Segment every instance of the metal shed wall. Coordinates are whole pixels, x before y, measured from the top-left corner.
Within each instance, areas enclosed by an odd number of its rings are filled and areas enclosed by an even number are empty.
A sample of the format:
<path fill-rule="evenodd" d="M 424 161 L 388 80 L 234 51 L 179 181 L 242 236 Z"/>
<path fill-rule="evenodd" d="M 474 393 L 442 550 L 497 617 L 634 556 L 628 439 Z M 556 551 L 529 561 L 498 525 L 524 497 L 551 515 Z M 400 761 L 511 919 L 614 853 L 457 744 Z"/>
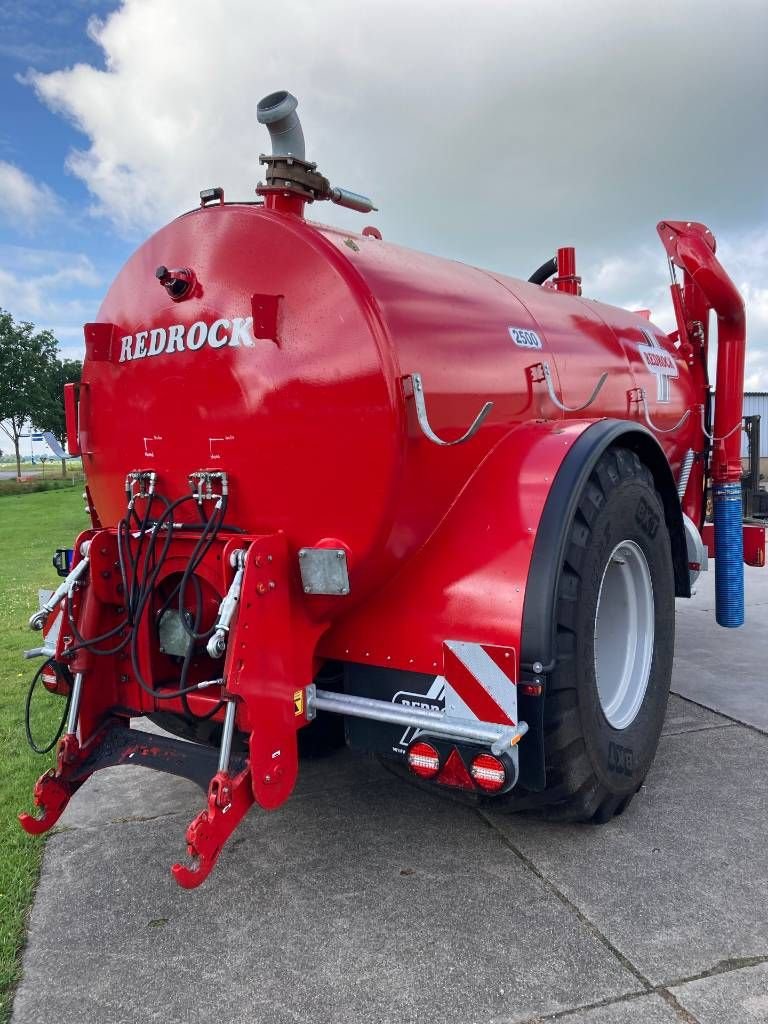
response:
<path fill-rule="evenodd" d="M 768 392 L 746 392 L 744 396 L 743 415 L 760 415 L 761 419 L 760 426 L 760 458 L 768 458 Z M 747 452 L 746 438 L 742 434 L 742 456 L 746 458 Z"/>

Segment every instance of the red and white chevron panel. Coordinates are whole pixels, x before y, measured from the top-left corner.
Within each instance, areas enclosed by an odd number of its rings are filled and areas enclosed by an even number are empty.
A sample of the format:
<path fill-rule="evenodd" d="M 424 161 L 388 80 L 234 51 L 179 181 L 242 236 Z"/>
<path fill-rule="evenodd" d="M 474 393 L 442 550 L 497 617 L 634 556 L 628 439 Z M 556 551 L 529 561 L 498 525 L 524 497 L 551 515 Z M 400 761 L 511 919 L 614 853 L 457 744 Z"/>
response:
<path fill-rule="evenodd" d="M 499 724 L 517 724 L 517 703 L 515 650 L 510 648 L 460 641 L 444 641 L 445 714 Z"/>

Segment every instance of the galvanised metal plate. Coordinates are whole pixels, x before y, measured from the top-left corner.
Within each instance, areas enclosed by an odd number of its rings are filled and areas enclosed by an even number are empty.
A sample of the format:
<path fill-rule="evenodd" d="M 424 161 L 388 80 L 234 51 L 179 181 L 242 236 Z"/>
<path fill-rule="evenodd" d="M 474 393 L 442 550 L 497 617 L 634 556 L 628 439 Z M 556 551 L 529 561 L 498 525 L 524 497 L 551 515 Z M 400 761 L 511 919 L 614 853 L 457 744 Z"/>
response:
<path fill-rule="evenodd" d="M 343 596 L 349 593 L 349 582 L 347 566 L 346 553 L 343 549 L 333 548 L 301 548 L 298 553 L 303 589 L 306 594 Z"/>
<path fill-rule="evenodd" d="M 158 636 L 161 653 L 184 658 L 186 654 L 192 639 L 184 625 L 177 609 L 168 609 L 161 617 L 158 628 Z M 185 611 L 185 618 L 187 622 L 187 626 L 191 628 L 193 624 L 191 616 Z"/>

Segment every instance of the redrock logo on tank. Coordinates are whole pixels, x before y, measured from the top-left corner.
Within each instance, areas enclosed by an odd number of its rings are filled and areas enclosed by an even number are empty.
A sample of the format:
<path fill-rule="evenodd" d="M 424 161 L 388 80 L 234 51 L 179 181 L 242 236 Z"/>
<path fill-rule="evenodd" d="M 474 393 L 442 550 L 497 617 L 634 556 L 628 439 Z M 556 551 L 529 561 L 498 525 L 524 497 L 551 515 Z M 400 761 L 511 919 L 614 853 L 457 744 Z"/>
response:
<path fill-rule="evenodd" d="M 148 357 L 181 352 L 185 350 L 196 351 L 207 345 L 211 348 L 218 349 L 228 346 L 235 347 L 254 347 L 256 343 L 253 332 L 253 317 L 220 318 L 209 324 L 199 320 L 188 327 L 177 323 L 168 328 L 158 327 L 122 337 L 119 361 L 124 362 Z"/>

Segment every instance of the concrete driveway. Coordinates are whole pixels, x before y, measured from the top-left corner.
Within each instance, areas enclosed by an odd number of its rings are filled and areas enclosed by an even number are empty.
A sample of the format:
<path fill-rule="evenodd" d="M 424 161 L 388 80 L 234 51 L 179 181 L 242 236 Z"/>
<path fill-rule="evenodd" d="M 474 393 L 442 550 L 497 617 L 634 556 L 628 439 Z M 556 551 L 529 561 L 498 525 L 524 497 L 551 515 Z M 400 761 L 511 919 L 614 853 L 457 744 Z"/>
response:
<path fill-rule="evenodd" d="M 704 576 L 694 602 L 678 602 L 678 652 L 673 689 L 687 698 L 672 697 L 660 751 L 649 778 L 625 815 L 603 827 L 550 826 L 529 818 L 483 814 L 418 791 L 348 752 L 306 768 L 296 796 L 275 814 L 251 811 L 205 886 L 190 893 L 177 889 L 167 869 L 182 854 L 185 825 L 202 806 L 200 791 L 190 783 L 140 769 L 111 769 L 88 782 L 48 842 L 13 1017 L 14 1024 L 38 1022 L 211 1022 L 217 1024 L 351 1024 L 509 1024 L 556 1019 L 572 1024 L 749 1024 L 768 1020 L 768 570 L 748 572 L 748 627 L 739 631 L 720 630 L 711 615 L 713 578 Z"/>

